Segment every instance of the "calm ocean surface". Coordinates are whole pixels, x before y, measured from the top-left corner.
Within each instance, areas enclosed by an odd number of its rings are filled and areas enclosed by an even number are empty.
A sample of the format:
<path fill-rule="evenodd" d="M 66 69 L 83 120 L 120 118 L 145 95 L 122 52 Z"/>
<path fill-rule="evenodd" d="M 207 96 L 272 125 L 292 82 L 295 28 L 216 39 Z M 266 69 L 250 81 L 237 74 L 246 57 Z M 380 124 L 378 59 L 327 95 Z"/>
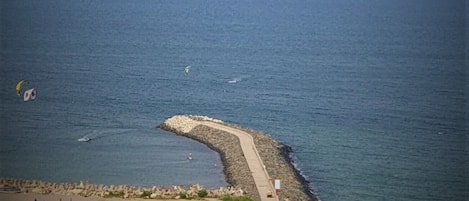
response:
<path fill-rule="evenodd" d="M 1 72 L 0 105 L 0 176 L 61 182 L 77 182 L 83 179 L 93 183 L 139 185 L 143 186 L 199 183 L 207 187 L 227 186 L 219 156 L 203 144 L 154 128 L 167 118 L 177 114 L 192 114 L 205 115 L 264 132 L 293 148 L 295 162 L 322 201 L 361 200 L 469 200 L 468 176 L 467 65 L 465 61 L 465 2 L 428 0 L 358 1 L 199 1 L 113 0 L 91 1 L 16 0 L 0 2 L 0 60 Z M 22 79 L 30 80 L 26 88 L 37 88 L 38 96 L 35 102 L 25 102 L 14 93 L 15 84 Z M 85 135 L 96 138 L 89 143 L 81 143 L 76 140 Z M 190 74 L 186 76 L 183 69 L 188 65 L 192 66 Z M 193 152 L 194 160 L 188 162 L 186 155 Z M 235 78 L 238 82 L 228 83 Z"/>

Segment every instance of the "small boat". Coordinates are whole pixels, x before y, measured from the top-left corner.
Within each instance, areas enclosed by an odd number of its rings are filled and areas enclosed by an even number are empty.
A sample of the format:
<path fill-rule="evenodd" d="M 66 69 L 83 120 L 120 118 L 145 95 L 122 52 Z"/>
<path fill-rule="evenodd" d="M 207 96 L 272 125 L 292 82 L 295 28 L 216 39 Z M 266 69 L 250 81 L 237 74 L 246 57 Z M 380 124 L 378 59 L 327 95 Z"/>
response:
<path fill-rule="evenodd" d="M 79 138 L 78 141 L 83 142 L 87 142 L 91 140 L 91 138 L 84 136 L 86 137 Z"/>

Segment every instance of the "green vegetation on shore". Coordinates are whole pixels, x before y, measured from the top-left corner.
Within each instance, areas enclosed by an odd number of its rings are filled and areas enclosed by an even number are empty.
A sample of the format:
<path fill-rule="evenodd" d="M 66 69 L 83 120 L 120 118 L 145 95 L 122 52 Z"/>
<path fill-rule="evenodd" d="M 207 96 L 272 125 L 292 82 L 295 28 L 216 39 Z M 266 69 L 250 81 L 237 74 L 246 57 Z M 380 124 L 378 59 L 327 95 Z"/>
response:
<path fill-rule="evenodd" d="M 225 195 L 220 197 L 219 196 L 219 200 L 226 201 L 254 201 L 254 200 L 248 197 L 244 196 L 235 196 Z M 185 199 L 189 200 L 196 199 L 200 199 L 206 197 L 208 193 L 205 189 L 201 190 L 197 193 L 197 196 L 189 196 L 185 193 L 180 193 L 179 196 L 180 199 Z M 124 196 L 124 192 L 122 191 L 118 191 L 120 192 L 111 192 L 107 195 L 104 196 L 104 198 L 123 198 Z M 152 192 L 146 191 L 139 197 L 142 198 L 149 198 Z M 158 200 L 158 199 L 159 198 L 155 199 Z"/>
<path fill-rule="evenodd" d="M 109 194 L 102 196 L 105 198 L 123 198 L 125 194 L 123 191 L 118 191 L 120 192 L 109 192 Z"/>
<path fill-rule="evenodd" d="M 227 195 L 223 196 L 220 199 L 223 201 L 254 201 L 254 200 L 248 197 L 244 196 L 236 197 L 234 197 Z"/>
<path fill-rule="evenodd" d="M 187 195 L 188 194 L 182 192 L 179 194 L 179 198 L 182 199 L 192 200 L 193 199 L 199 199 L 207 197 L 208 193 L 205 189 L 204 189 L 197 191 L 197 196 L 193 196 Z"/>

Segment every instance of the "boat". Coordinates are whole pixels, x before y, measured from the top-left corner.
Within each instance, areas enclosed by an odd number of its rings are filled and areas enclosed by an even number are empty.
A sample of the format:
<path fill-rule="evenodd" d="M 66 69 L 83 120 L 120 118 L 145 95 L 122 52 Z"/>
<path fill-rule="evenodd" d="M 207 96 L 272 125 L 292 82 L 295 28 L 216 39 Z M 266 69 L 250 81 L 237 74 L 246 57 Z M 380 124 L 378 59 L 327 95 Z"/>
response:
<path fill-rule="evenodd" d="M 86 137 L 79 138 L 78 141 L 83 142 L 87 142 L 91 140 L 91 138 L 84 136 Z"/>

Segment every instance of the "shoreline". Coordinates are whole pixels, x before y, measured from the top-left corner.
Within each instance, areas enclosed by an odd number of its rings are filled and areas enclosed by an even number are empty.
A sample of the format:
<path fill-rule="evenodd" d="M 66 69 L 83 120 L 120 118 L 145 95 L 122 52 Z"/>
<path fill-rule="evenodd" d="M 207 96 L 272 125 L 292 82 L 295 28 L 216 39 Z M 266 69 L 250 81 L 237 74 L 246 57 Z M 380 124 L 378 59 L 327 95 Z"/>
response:
<path fill-rule="evenodd" d="M 258 156 L 264 164 L 264 170 L 270 179 L 264 181 L 273 185 L 273 179 L 281 179 L 281 190 L 275 198 L 282 201 L 315 201 L 319 200 L 309 185 L 309 181 L 301 175 L 300 171 L 295 168 L 291 156 L 293 149 L 287 145 L 276 141 L 270 135 L 250 129 L 244 128 L 207 117 L 184 115 L 175 115 L 157 126 L 157 128 L 190 138 L 206 145 L 211 149 L 219 153 L 223 164 L 223 170 L 226 180 L 231 186 L 217 189 L 206 189 L 198 184 L 189 186 L 175 186 L 165 187 L 161 185 L 149 187 L 122 185 L 113 185 L 93 184 L 83 181 L 76 183 L 55 183 L 37 180 L 30 180 L 0 177 L 0 198 L 11 197 L 22 200 L 17 197 L 29 196 L 27 197 L 42 195 L 52 197 L 80 197 L 76 200 L 103 200 L 142 199 L 175 200 L 187 198 L 202 199 L 197 195 L 201 191 L 208 192 L 204 199 L 215 199 L 225 195 L 238 196 L 247 196 L 254 200 L 261 200 L 260 194 L 247 160 L 242 149 L 240 142 L 241 137 L 237 137 L 234 133 L 243 132 L 245 136 L 251 136 L 253 145 L 258 152 Z"/>
<path fill-rule="evenodd" d="M 218 130 L 202 124 L 205 121 L 213 122 L 245 132 L 252 136 L 260 157 L 264 162 L 266 170 L 272 180 L 277 179 L 281 179 L 281 190 L 278 196 L 279 200 L 306 200 L 317 201 L 318 199 L 316 195 L 309 185 L 310 182 L 302 176 L 300 171 L 294 167 L 291 156 L 292 148 L 275 140 L 269 135 L 250 129 L 243 128 L 239 126 L 226 123 L 222 121 L 203 116 L 181 115 L 177 115 L 168 119 L 163 123 L 156 127 L 164 130 L 199 141 L 220 154 L 223 163 L 225 176 L 228 183 L 233 186 L 246 190 L 248 195 L 255 200 L 260 200 L 259 194 L 252 189 L 253 182 L 252 177 L 247 179 L 246 174 L 250 175 L 249 166 L 239 161 L 246 161 L 239 146 L 232 145 L 240 142 L 232 135 L 226 132 Z M 244 171 L 244 175 L 239 173 Z"/>
<path fill-rule="evenodd" d="M 173 185 L 166 187 L 160 185 L 148 187 L 124 185 L 114 185 L 94 184 L 83 181 L 76 183 L 56 183 L 38 180 L 29 180 L 9 178 L 0 178 L 0 195 L 14 195 L 25 194 L 40 195 L 63 196 L 67 197 L 74 196 L 97 199 L 153 199 L 163 200 L 168 199 L 174 200 L 188 198 L 196 199 L 197 198 L 217 198 L 225 195 L 238 196 L 242 196 L 242 190 L 238 188 L 228 187 L 221 187 L 217 189 L 208 189 L 198 184 L 192 185 L 186 187 Z M 204 196 L 199 196 L 199 192 L 205 192 Z"/>
<path fill-rule="evenodd" d="M 305 192 L 309 197 L 313 197 L 317 200 L 319 200 L 313 189 L 310 187 L 310 183 L 312 183 L 304 177 L 301 173 L 301 171 L 294 166 L 294 162 L 291 155 L 293 152 L 292 148 L 289 146 L 282 143 L 281 144 L 285 147 L 281 149 L 281 154 L 284 158 L 291 166 L 291 167 L 294 171 L 295 176 L 298 181 L 300 182 L 303 187 L 303 189 Z"/>
<path fill-rule="evenodd" d="M 145 201 L 149 199 L 141 198 L 124 199 L 122 198 L 108 198 L 90 197 L 86 197 L 75 195 L 69 195 L 49 194 L 27 193 L 18 193 L 14 194 L 8 193 L 0 193 L 0 200 L 5 201 L 32 201 L 36 200 L 37 201 L 123 201 L 127 200 L 138 201 Z M 187 201 L 187 199 L 158 199 L 158 201 Z M 205 198 L 201 200 L 210 201 L 219 201 L 219 199 L 213 198 Z"/>
<path fill-rule="evenodd" d="M 293 149 L 289 146 L 283 143 L 278 142 L 269 135 L 258 131 L 247 128 L 245 128 L 235 125 L 226 124 L 247 132 L 252 135 L 258 136 L 264 136 L 273 141 L 273 142 L 278 144 L 279 155 L 280 155 L 289 167 L 286 169 L 290 169 L 293 173 L 296 180 L 300 183 L 301 189 L 310 199 L 315 201 L 319 200 L 313 189 L 312 189 L 309 184 L 312 183 L 306 179 L 301 173 L 301 171 L 296 168 L 295 169 L 293 158 L 292 160 L 291 154 L 293 153 Z M 261 138 L 257 140 L 256 146 L 266 139 Z M 267 155 L 266 158 L 268 157 Z"/>

